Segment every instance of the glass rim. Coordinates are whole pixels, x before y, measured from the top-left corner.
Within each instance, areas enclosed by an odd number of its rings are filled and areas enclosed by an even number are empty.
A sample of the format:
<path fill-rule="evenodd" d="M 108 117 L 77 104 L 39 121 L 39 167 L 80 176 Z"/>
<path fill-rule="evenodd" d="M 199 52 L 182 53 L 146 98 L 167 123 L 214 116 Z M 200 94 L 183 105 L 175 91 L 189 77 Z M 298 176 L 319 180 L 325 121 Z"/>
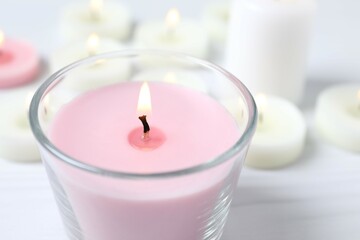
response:
<path fill-rule="evenodd" d="M 55 157 L 65 163 L 82 170 L 104 176 L 128 179 L 152 179 L 176 177 L 197 173 L 212 168 L 225 162 L 230 159 L 243 149 L 250 140 L 254 133 L 256 128 L 257 118 L 257 108 L 253 97 L 245 85 L 231 73 L 217 65 L 201 59 L 177 52 L 161 50 L 121 50 L 96 55 L 85 58 L 72 63 L 66 66 L 54 73 L 41 84 L 36 91 L 31 101 L 29 112 L 29 119 L 31 128 L 34 135 L 39 144 Z M 54 86 L 54 82 L 76 67 L 86 64 L 94 62 L 102 58 L 131 57 L 145 54 L 166 57 L 170 56 L 175 58 L 189 61 L 218 73 L 230 80 L 241 92 L 249 112 L 249 116 L 245 130 L 234 144 L 228 149 L 219 155 L 212 159 L 203 163 L 187 168 L 177 170 L 155 173 L 133 173 L 121 171 L 115 171 L 98 167 L 92 165 L 76 159 L 58 149 L 47 137 L 43 131 L 40 125 L 38 110 L 42 99 Z"/>

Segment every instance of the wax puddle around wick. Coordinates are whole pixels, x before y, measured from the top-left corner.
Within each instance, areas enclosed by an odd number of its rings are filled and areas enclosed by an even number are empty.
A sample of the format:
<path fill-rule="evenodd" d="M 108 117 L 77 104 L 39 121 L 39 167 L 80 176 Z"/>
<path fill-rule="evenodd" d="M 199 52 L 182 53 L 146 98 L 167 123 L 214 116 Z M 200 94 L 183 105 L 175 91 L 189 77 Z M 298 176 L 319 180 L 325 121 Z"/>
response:
<path fill-rule="evenodd" d="M 144 139 L 143 136 L 144 135 L 142 126 L 138 128 L 136 128 L 130 132 L 128 136 L 128 140 L 132 147 L 145 151 L 150 151 L 155 149 L 159 147 L 164 143 L 166 138 L 162 131 L 154 127 L 152 127 L 148 137 L 147 139 Z"/>

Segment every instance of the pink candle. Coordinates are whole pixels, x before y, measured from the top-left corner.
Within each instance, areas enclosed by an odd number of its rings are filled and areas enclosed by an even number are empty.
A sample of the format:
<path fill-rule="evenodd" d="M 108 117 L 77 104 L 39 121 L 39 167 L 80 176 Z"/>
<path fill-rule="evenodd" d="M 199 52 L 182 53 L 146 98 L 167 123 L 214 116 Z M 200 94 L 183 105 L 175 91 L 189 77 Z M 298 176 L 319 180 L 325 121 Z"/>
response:
<path fill-rule="evenodd" d="M 26 42 L 5 38 L 3 33 L 0 30 L 0 88 L 7 88 L 16 86 L 24 84 L 29 82 L 35 79 L 39 72 L 39 58 L 37 52 L 33 46 Z"/>
<path fill-rule="evenodd" d="M 89 92 L 77 98 L 66 105 L 56 115 L 49 132 L 49 137 L 55 146 L 67 154 L 83 162 L 100 168 L 131 173 L 158 173 L 179 170 L 195 166 L 210 161 L 231 147 L 240 136 L 240 131 L 231 115 L 217 102 L 207 95 L 179 86 L 163 83 L 151 83 L 152 113 L 147 119 L 150 126 L 150 140 L 159 138 L 161 143 L 151 150 L 138 148 L 131 143 L 132 134 L 143 128 L 136 112 L 140 87 L 140 83 L 124 83 Z M 195 176 L 175 177 L 169 180 L 142 180 L 106 178 L 75 169 L 59 162 L 61 166 L 56 174 L 60 178 L 84 239 L 89 240 L 160 240 L 194 240 L 203 239 L 211 231 L 214 218 L 224 219 L 223 211 L 213 210 L 217 205 L 226 203 L 225 209 L 230 202 L 226 197 L 230 188 L 226 188 L 225 192 L 220 191 L 226 183 L 233 162 L 229 161 L 225 164 Z M 68 216 L 64 215 L 65 221 L 70 221 Z M 223 222 L 218 219 L 214 222 Z"/>

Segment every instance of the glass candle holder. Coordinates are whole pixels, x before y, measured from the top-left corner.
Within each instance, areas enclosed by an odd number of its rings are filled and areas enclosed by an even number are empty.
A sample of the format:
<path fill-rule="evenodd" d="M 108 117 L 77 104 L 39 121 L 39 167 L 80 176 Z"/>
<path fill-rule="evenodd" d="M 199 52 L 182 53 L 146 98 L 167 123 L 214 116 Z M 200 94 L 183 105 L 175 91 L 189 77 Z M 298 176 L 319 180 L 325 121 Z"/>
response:
<path fill-rule="evenodd" d="M 45 81 L 36 92 L 30 106 L 30 122 L 32 130 L 39 144 L 41 154 L 69 239 L 100 240 L 211 240 L 220 239 L 230 207 L 232 197 L 251 138 L 254 133 L 257 117 L 256 109 L 252 96 L 243 84 L 232 75 L 220 67 L 205 61 L 185 55 L 171 52 L 139 50 L 129 50 L 96 55 L 76 62 L 56 72 Z M 65 114 L 68 108 L 80 101 L 89 101 L 91 111 L 100 112 L 109 106 L 100 105 L 101 99 L 95 97 L 97 91 L 113 91 L 145 80 L 151 85 L 175 90 L 180 89 L 219 106 L 232 120 L 235 127 L 235 137 L 226 148 L 214 156 L 198 161 L 197 156 L 211 151 L 213 147 L 230 140 L 218 135 L 225 126 L 220 125 L 210 132 L 210 136 L 201 142 L 202 151 L 193 151 L 181 143 L 177 144 L 177 153 L 169 156 L 169 162 L 173 158 L 177 158 L 177 164 L 182 167 L 156 169 L 150 161 L 143 161 L 149 169 L 145 168 L 127 170 L 126 158 L 118 160 L 126 162 L 119 167 L 116 162 L 105 167 L 101 163 L 108 161 L 108 147 L 114 143 L 88 147 L 89 154 L 79 155 L 58 145 L 53 134 L 60 127 L 64 142 L 68 141 L 75 152 L 80 149 L 91 139 L 102 136 L 102 130 L 108 126 L 100 125 L 95 134 L 84 133 L 84 137 L 76 141 L 75 133 L 67 130 L 66 124 L 61 123 L 60 116 Z M 170 131 L 164 130 L 164 143 L 152 151 L 142 153 L 144 157 L 148 154 L 156 159 L 157 151 L 168 147 L 167 142 L 173 141 Z M 195 125 L 194 131 L 181 137 L 190 142 L 199 134 Z M 88 112 L 85 108 L 75 112 L 73 121 L 70 116 L 71 124 Z M 123 74 L 109 75 L 108 69 L 115 66 Z M 210 118 L 217 120 L 219 116 L 204 116 L 204 121 Z M 196 105 L 196 99 L 183 99 Z M 95 151 L 100 154 L 103 150 L 103 155 L 93 156 Z M 123 128 L 124 122 L 119 121 L 118 126 Z M 195 164 L 181 165 L 182 161 Z M 119 145 L 124 144 L 130 144 L 123 140 Z M 126 111 L 119 107 L 118 112 Z M 98 163 L 88 161 L 87 157 Z M 134 129 L 129 126 L 129 133 Z M 96 116 L 103 121 L 102 116 Z M 128 162 L 129 167 L 134 162 Z M 186 117 L 181 120 L 186 122 Z"/>

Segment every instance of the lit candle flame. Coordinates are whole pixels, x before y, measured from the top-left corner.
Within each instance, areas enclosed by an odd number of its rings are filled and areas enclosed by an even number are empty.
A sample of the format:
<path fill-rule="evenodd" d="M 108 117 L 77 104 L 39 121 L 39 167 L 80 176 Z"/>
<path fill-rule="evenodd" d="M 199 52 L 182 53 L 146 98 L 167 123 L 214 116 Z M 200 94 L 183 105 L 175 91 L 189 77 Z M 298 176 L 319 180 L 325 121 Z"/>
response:
<path fill-rule="evenodd" d="M 90 0 L 90 6 L 89 4 L 90 10 L 90 12 L 93 19 L 98 20 L 100 17 L 103 7 L 103 0 Z"/>
<path fill-rule="evenodd" d="M 147 82 L 144 82 L 141 87 L 139 95 L 137 108 L 137 112 L 139 116 L 147 115 L 151 114 L 152 111 L 151 98 L 149 86 Z"/>
<path fill-rule="evenodd" d="M 165 20 L 166 26 L 169 32 L 171 32 L 175 30 L 178 25 L 180 21 L 180 15 L 179 11 L 175 8 L 171 8 L 167 13 Z"/>
<path fill-rule="evenodd" d="M 97 34 L 93 33 L 89 36 L 89 37 L 86 44 L 88 53 L 90 55 L 95 55 L 97 52 L 99 44 L 99 36 Z"/>
<path fill-rule="evenodd" d="M 176 76 L 174 72 L 169 72 L 165 75 L 164 80 L 165 82 L 172 83 L 176 83 L 177 81 L 177 80 Z"/>
<path fill-rule="evenodd" d="M 3 32 L 0 30 L 0 48 L 1 48 L 5 40 L 5 36 Z"/>
<path fill-rule="evenodd" d="M 256 102 L 258 109 L 258 120 L 259 124 L 262 124 L 264 120 L 264 108 L 266 108 L 267 102 L 267 96 L 265 94 L 259 93 L 256 97 Z"/>
<path fill-rule="evenodd" d="M 257 94 L 256 98 L 256 102 L 258 106 L 258 108 L 263 108 L 266 104 L 267 106 L 267 96 L 265 94 L 261 93 Z"/>

